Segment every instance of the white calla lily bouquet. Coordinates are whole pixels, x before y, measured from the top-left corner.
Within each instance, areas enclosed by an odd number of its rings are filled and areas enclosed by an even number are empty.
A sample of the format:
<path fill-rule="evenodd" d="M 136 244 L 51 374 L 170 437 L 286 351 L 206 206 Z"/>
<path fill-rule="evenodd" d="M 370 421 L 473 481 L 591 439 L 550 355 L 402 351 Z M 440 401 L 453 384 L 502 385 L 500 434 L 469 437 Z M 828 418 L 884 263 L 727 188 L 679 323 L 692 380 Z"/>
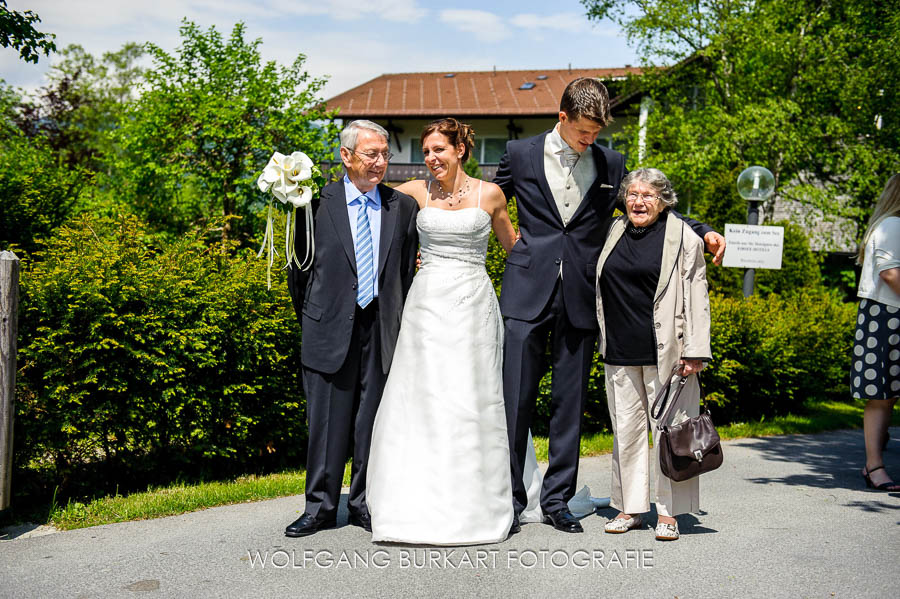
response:
<path fill-rule="evenodd" d="M 314 222 L 311 202 L 320 189 L 315 179 L 321 176 L 321 171 L 305 153 L 297 151 L 287 156 L 275 151 L 257 180 L 257 184 L 260 190 L 271 194 L 268 203 L 268 212 L 265 236 L 257 257 L 261 257 L 268 246 L 267 284 L 271 289 L 271 270 L 276 252 L 274 246 L 273 210 L 277 207 L 286 212 L 285 240 L 286 268 L 292 263 L 302 270 L 308 269 L 312 264 L 314 256 Z M 298 208 L 304 208 L 305 214 L 306 255 L 300 263 L 295 251 L 295 240 Z"/>

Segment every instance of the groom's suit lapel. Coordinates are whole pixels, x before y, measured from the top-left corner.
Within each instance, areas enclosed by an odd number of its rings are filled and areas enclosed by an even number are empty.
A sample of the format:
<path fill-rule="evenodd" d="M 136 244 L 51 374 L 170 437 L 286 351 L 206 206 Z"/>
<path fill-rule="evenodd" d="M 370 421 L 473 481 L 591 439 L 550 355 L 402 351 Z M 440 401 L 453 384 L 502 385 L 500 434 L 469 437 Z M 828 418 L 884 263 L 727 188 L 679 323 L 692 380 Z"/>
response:
<path fill-rule="evenodd" d="M 546 173 L 544 163 L 544 149 L 545 139 L 548 132 L 537 137 L 533 138 L 531 146 L 528 151 L 531 159 L 531 162 L 539 188 L 552 213 L 556 216 L 557 220 L 562 224 L 562 219 L 546 177 Z"/>
<path fill-rule="evenodd" d="M 356 269 L 355 249 L 351 232 L 346 200 L 344 193 L 344 186 L 341 184 L 336 184 L 331 189 L 333 191 L 327 195 L 323 194 L 322 200 L 323 206 L 331 219 L 339 240 L 355 273 Z"/>

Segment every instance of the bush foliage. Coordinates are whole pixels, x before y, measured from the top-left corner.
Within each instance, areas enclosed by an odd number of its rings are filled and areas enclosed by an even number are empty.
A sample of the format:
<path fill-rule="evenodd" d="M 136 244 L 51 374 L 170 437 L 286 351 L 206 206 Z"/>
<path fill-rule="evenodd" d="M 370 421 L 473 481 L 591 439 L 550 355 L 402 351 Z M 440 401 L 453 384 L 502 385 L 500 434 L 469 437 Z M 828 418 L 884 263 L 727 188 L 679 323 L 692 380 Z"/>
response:
<path fill-rule="evenodd" d="M 770 295 L 745 298 L 711 297 L 713 362 L 703 376 L 708 399 L 717 409 L 718 419 L 724 422 L 735 422 L 802 411 L 807 398 L 849 400 L 848 380 L 855 316 L 855 304 L 844 304 L 833 292 L 812 287 L 798 290 L 789 296 Z"/>
<path fill-rule="evenodd" d="M 284 284 L 266 290 L 264 261 L 228 242 L 211 240 L 212 228 L 201 229 L 159 248 L 134 216 L 113 219 L 84 216 L 59 229 L 46 248 L 24 262 L 21 288 L 16 463 L 34 468 L 47 463 L 56 483 L 65 483 L 78 469 L 101 461 L 107 469 L 127 461 L 129 469 L 140 463 L 164 476 L 203 465 L 219 470 L 237 462 L 243 468 L 275 460 L 296 465 L 305 437 L 297 368 L 299 361 L 299 330 Z"/>

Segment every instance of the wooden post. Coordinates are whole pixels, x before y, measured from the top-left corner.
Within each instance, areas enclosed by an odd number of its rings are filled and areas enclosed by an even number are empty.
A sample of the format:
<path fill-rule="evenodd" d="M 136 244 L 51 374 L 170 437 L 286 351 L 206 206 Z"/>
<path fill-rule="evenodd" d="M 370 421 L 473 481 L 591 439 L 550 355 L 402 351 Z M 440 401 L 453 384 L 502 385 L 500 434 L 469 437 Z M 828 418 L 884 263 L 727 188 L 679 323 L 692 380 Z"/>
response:
<path fill-rule="evenodd" d="M 19 259 L 11 251 L 1 251 L 0 256 L 0 511 L 7 509 L 11 501 L 11 480 L 13 445 L 13 427 L 15 408 L 15 392 L 19 267 Z"/>

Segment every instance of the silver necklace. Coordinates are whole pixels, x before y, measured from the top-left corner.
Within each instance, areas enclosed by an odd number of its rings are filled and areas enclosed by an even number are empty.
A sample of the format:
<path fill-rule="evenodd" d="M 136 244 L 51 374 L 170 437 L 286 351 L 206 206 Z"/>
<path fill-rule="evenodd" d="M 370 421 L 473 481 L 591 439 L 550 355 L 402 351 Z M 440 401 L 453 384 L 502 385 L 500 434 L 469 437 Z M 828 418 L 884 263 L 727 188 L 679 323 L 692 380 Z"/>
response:
<path fill-rule="evenodd" d="M 467 195 L 470 188 L 470 184 L 471 178 L 467 176 L 465 181 L 456 192 L 449 192 L 449 194 L 441 189 L 439 184 L 439 190 L 442 196 L 437 200 L 446 201 L 448 206 L 452 207 L 460 203 L 465 195 Z M 457 199 L 453 202 L 454 197 Z M 447 194 L 444 198 L 444 194 Z"/>

